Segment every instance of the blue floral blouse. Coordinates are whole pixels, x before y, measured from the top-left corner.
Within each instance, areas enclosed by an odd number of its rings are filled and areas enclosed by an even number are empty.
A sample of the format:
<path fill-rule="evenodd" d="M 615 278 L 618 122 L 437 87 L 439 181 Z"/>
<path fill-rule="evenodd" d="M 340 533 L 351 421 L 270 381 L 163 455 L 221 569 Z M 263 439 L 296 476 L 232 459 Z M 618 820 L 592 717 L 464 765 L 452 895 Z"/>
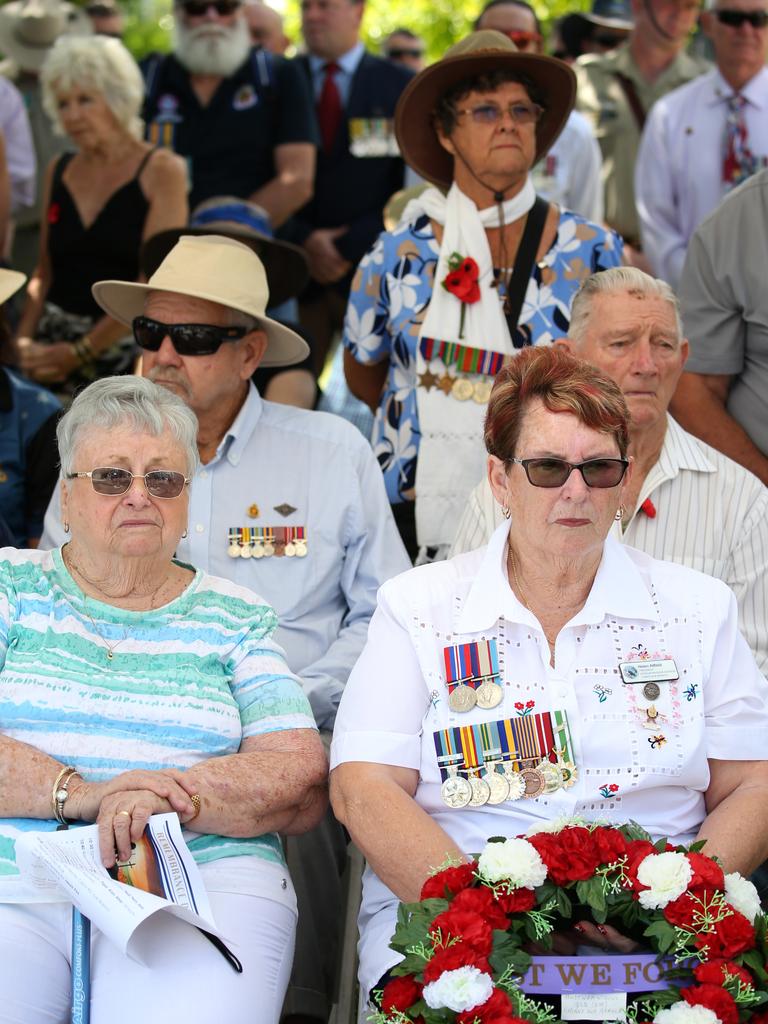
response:
<path fill-rule="evenodd" d="M 439 250 L 428 216 L 424 215 L 390 232 L 383 232 L 358 266 L 353 282 L 345 319 L 344 345 L 360 364 L 374 364 L 388 357 L 390 364 L 386 385 L 375 418 L 372 439 L 374 451 L 383 472 L 390 503 L 413 500 L 420 434 L 416 397 L 416 355 L 419 333 L 431 295 Z M 618 235 L 568 211 L 562 211 L 555 239 L 545 256 L 534 268 L 535 292 L 529 286 L 513 341 L 516 348 L 550 343 L 568 333 L 571 301 L 582 280 L 592 273 L 620 265 L 623 246 Z"/>

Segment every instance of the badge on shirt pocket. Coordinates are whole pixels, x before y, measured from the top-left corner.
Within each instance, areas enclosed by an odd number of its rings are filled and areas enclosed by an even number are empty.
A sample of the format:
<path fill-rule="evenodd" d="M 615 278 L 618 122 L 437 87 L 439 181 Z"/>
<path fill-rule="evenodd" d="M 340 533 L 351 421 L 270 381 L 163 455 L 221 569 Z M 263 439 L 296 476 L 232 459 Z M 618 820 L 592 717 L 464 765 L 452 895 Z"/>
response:
<path fill-rule="evenodd" d="M 350 118 L 348 122 L 349 146 L 352 155 L 359 158 L 386 157 L 397 157 L 401 155 L 394 132 L 394 120 L 390 118 Z"/>
<path fill-rule="evenodd" d="M 240 87 L 234 95 L 232 103 L 233 109 L 237 111 L 243 111 L 254 107 L 258 102 L 258 96 L 252 85 L 247 84 Z"/>

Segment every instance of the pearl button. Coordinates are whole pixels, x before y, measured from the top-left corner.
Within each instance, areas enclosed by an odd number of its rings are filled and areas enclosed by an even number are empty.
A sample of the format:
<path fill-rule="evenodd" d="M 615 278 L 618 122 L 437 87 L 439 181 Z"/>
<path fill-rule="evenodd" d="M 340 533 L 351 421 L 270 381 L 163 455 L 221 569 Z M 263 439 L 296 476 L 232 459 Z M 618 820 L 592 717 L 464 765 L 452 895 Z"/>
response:
<path fill-rule="evenodd" d="M 199 535 L 199 533 L 203 533 L 205 529 L 204 525 L 200 523 L 199 523 L 195 525 L 195 530 Z"/>

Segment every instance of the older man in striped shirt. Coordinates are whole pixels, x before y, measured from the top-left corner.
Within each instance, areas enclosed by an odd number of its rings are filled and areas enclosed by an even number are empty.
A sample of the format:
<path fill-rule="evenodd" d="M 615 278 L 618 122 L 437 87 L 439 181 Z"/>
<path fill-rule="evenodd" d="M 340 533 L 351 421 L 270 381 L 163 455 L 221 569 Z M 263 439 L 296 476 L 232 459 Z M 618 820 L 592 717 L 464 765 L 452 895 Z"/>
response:
<path fill-rule="evenodd" d="M 588 277 L 573 301 L 569 337 L 561 343 L 611 376 L 623 390 L 631 414 L 632 430 L 630 449 L 634 467 L 626 513 L 614 526 L 618 538 L 656 558 L 680 563 L 719 578 L 732 588 L 738 600 L 741 629 L 763 673 L 768 673 L 768 631 L 765 626 L 768 608 L 768 489 L 754 475 L 715 449 L 683 430 L 667 411 L 688 354 L 688 343 L 683 336 L 677 299 L 668 285 L 635 269 L 622 266 Z M 503 517 L 486 480 L 475 489 L 460 523 L 451 553 L 456 554 L 484 544 Z"/>

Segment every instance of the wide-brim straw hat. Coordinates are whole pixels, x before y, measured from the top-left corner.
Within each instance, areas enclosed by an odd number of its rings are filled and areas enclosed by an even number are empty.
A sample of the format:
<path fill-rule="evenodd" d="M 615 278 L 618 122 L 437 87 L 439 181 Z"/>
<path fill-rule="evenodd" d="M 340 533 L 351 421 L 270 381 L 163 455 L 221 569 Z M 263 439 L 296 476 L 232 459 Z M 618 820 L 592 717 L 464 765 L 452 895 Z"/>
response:
<path fill-rule="evenodd" d="M 0 306 L 4 303 L 23 286 L 27 279 L 24 274 L 16 271 L 0 268 Z"/>
<path fill-rule="evenodd" d="M 508 37 L 494 30 L 482 30 L 471 34 L 447 50 L 444 58 L 422 71 L 409 82 L 399 99 L 395 114 L 395 129 L 398 143 L 405 162 L 424 178 L 443 188 L 450 187 L 454 173 L 453 156 L 440 145 L 434 126 L 434 112 L 441 95 L 462 81 L 498 70 L 508 70 L 530 79 L 542 97 L 545 110 L 536 127 L 536 162 L 548 151 L 564 126 L 575 102 L 576 80 L 574 73 L 567 64 L 555 58 L 519 51 Z"/>
<path fill-rule="evenodd" d="M 109 280 L 94 283 L 92 293 L 100 308 L 119 322 L 130 326 L 136 316 L 143 315 L 146 297 L 152 292 L 168 292 L 210 301 L 255 317 L 267 335 L 268 344 L 261 366 L 286 366 L 301 362 L 309 355 L 309 346 L 298 334 L 264 314 L 270 299 L 264 266 L 251 247 L 233 239 L 217 235 L 192 236 L 183 234 L 146 283 L 140 283 Z"/>
<path fill-rule="evenodd" d="M 258 256 L 265 268 L 271 305 L 277 306 L 301 293 L 309 282 L 308 262 L 303 250 L 296 245 L 273 238 L 260 208 L 246 200 L 230 196 L 215 196 L 198 205 L 191 213 L 189 227 L 165 230 L 153 236 L 141 247 L 140 260 L 141 270 L 148 279 L 153 274 L 183 234 L 188 236 L 214 234 L 234 239 L 248 245 Z"/>
<path fill-rule="evenodd" d="M 14 62 L 21 70 L 39 73 L 52 46 L 60 36 L 69 34 L 82 35 L 92 35 L 90 19 L 82 9 L 64 0 L 13 0 L 0 6 L 0 52 Z"/>

